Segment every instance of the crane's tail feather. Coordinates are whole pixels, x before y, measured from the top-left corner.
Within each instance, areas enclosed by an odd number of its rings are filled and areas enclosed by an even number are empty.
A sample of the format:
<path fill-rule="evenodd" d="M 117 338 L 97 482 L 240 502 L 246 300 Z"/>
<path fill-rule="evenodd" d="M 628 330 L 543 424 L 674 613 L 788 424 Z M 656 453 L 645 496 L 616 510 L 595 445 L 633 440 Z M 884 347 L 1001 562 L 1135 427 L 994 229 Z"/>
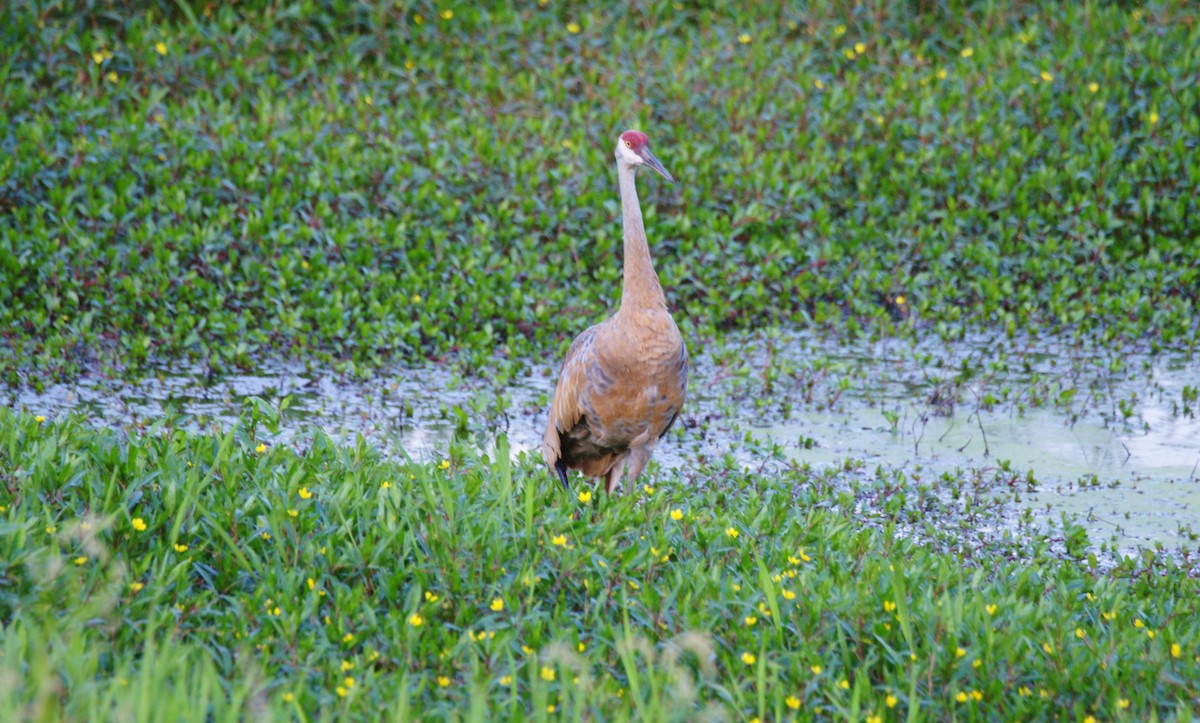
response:
<path fill-rule="evenodd" d="M 567 468 L 564 460 L 560 459 L 555 462 L 554 468 L 561 483 L 564 489 L 565 490 L 569 490 L 567 475 Z"/>

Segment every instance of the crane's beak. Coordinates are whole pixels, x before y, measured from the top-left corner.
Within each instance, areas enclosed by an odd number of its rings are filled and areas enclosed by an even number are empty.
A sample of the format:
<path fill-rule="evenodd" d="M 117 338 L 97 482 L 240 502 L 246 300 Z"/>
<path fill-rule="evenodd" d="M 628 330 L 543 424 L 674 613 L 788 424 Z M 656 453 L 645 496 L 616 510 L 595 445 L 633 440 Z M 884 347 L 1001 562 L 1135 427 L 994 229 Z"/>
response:
<path fill-rule="evenodd" d="M 649 148 L 644 146 L 640 151 L 640 155 L 644 162 L 644 164 L 658 173 L 668 181 L 673 183 L 674 179 L 665 169 L 655 156 L 651 152 Z"/>

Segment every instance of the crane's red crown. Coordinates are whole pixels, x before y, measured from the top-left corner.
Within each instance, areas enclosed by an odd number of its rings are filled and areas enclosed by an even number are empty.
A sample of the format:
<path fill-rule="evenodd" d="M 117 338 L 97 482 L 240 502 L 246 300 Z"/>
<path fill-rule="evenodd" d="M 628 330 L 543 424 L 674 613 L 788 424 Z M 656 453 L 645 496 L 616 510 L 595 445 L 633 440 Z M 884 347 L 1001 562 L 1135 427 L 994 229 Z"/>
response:
<path fill-rule="evenodd" d="M 631 148 L 636 151 L 646 146 L 648 142 L 648 137 L 642 132 L 634 130 L 629 130 L 621 135 L 621 140 L 627 144 Z"/>

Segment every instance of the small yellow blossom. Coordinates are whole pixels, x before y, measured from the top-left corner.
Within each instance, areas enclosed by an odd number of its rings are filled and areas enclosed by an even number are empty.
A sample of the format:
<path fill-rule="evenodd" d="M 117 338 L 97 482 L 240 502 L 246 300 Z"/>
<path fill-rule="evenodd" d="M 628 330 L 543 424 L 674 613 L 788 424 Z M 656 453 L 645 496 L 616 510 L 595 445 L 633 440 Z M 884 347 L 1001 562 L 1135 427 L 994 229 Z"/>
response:
<path fill-rule="evenodd" d="M 859 55 L 865 54 L 866 49 L 866 45 L 862 42 L 857 42 L 854 46 L 854 52 Z"/>
<path fill-rule="evenodd" d="M 504 601 L 501 597 L 497 597 L 492 600 L 490 605 L 490 609 L 495 612 L 503 611 L 505 605 Z"/>
<path fill-rule="evenodd" d="M 1040 73 L 1041 80 L 1048 83 L 1054 81 L 1054 75 L 1048 71 L 1044 70 Z"/>
<path fill-rule="evenodd" d="M 579 502 L 583 504 L 589 504 L 592 498 L 592 493 L 589 491 L 582 491 L 578 493 L 578 498 Z"/>
<path fill-rule="evenodd" d="M 790 708 L 794 710 L 799 709 L 801 701 L 793 695 L 789 695 L 785 700 L 786 705 Z"/>
<path fill-rule="evenodd" d="M 450 678 L 447 676 L 438 676 L 437 680 L 438 686 L 444 688 L 450 686 Z"/>
<path fill-rule="evenodd" d="M 339 685 L 335 690 L 336 694 L 340 697 L 345 697 L 348 695 L 349 691 L 345 688 Z"/>
<path fill-rule="evenodd" d="M 969 58 L 973 56 L 974 50 L 970 47 L 965 47 L 960 52 L 960 56 L 963 58 Z"/>
<path fill-rule="evenodd" d="M 843 679 L 839 682 L 838 686 L 843 689 L 847 690 L 851 687 L 848 679 Z"/>
<path fill-rule="evenodd" d="M 555 680 L 556 676 L 556 671 L 552 668 L 547 666 L 543 666 L 540 671 L 540 677 L 545 681 L 551 682 Z"/>
<path fill-rule="evenodd" d="M 561 141 L 561 145 L 564 149 L 568 150 L 573 150 L 574 146 L 573 142 L 569 139 L 565 139 Z"/>
<path fill-rule="evenodd" d="M 454 17 L 454 13 L 451 9 L 446 9 L 441 12 L 441 16 L 443 20 L 449 20 Z"/>
<path fill-rule="evenodd" d="M 824 89 L 825 85 L 821 79 L 815 79 L 813 83 L 815 88 L 818 90 Z"/>
<path fill-rule="evenodd" d="M 731 585 L 734 592 L 740 592 L 742 589 L 741 585 L 735 583 Z"/>
<path fill-rule="evenodd" d="M 746 616 L 744 619 L 745 624 L 752 627 L 757 624 L 758 619 L 754 616 Z"/>
<path fill-rule="evenodd" d="M 94 51 L 91 56 L 95 64 L 99 65 L 103 63 L 106 58 L 104 53 L 100 51 Z"/>
<path fill-rule="evenodd" d="M 349 643 L 353 641 L 354 637 L 353 633 L 346 633 L 342 639 L 343 643 Z"/>
<path fill-rule="evenodd" d="M 48 534 L 54 534 L 57 530 L 56 526 L 52 525 L 47 525 L 45 528 L 45 532 Z"/>
<path fill-rule="evenodd" d="M 1127 698 L 1122 698 L 1118 700 L 1118 707 L 1122 710 L 1128 709 L 1130 705 L 1130 700 Z"/>
<path fill-rule="evenodd" d="M 283 695 L 283 700 L 286 702 L 290 702 L 294 701 L 295 696 L 292 692 L 288 692 Z"/>
<path fill-rule="evenodd" d="M 136 593 L 140 591 L 144 588 L 144 583 L 136 581 L 130 584 L 130 588 L 131 592 Z"/>
<path fill-rule="evenodd" d="M 430 591 L 425 591 L 424 596 L 426 601 L 432 603 L 439 601 L 439 596 L 435 594 Z"/>
<path fill-rule="evenodd" d="M 380 488 L 382 490 L 386 490 L 391 488 L 393 484 L 389 481 L 385 481 L 381 483 Z"/>
<path fill-rule="evenodd" d="M 979 701 L 983 699 L 983 695 L 980 691 L 976 690 L 972 690 L 970 694 L 971 698 L 975 700 L 975 701 Z"/>
<path fill-rule="evenodd" d="M 581 30 L 581 26 L 574 22 L 570 22 L 567 26 L 568 32 L 572 34 L 578 34 Z"/>
<path fill-rule="evenodd" d="M 1156 125 L 1159 121 L 1159 113 L 1151 111 L 1147 117 L 1147 119 L 1150 125 Z"/>
<path fill-rule="evenodd" d="M 792 600 L 797 596 L 794 592 L 788 589 L 783 589 L 781 595 L 786 600 Z"/>
<path fill-rule="evenodd" d="M 1179 643 L 1173 643 L 1170 649 L 1170 653 L 1172 658 L 1180 658 L 1182 655 L 1182 649 Z"/>
<path fill-rule="evenodd" d="M 582 653 L 586 650 L 586 646 L 583 642 L 579 642 L 577 646 L 577 650 Z"/>
<path fill-rule="evenodd" d="M 888 708 L 894 708 L 898 703 L 898 698 L 894 695 L 890 694 L 885 697 L 885 703 Z"/>
<path fill-rule="evenodd" d="M 87 563 L 88 559 L 86 556 L 80 556 L 75 558 L 74 562 L 77 566 L 81 566 Z"/>
<path fill-rule="evenodd" d="M 439 466 L 441 470 L 448 470 L 452 463 L 448 460 L 442 460 Z"/>
<path fill-rule="evenodd" d="M 1082 639 L 1086 637 L 1086 633 L 1081 627 L 1077 627 L 1075 631 L 1075 635 L 1077 638 Z"/>
<path fill-rule="evenodd" d="M 968 699 L 967 692 L 959 691 L 956 696 L 957 702 L 961 703 L 965 703 Z"/>
<path fill-rule="evenodd" d="M 309 491 L 307 487 L 301 487 L 298 492 L 299 496 L 303 499 L 309 499 L 314 495 Z"/>
<path fill-rule="evenodd" d="M 823 670 L 822 665 L 816 664 L 810 667 L 811 672 L 815 675 L 820 675 Z"/>
<path fill-rule="evenodd" d="M 1100 87 L 1097 82 L 1091 82 L 1088 86 L 1089 92 L 1093 93 L 1097 93 Z"/>
<path fill-rule="evenodd" d="M 966 656 L 967 652 L 964 648 L 960 647 L 956 647 L 956 657 L 960 658 Z"/>
<path fill-rule="evenodd" d="M 160 41 L 155 44 L 155 50 L 159 55 L 164 56 L 167 54 L 168 50 L 166 43 L 162 41 Z"/>
<path fill-rule="evenodd" d="M 743 663 L 747 665 L 753 665 L 756 661 L 756 656 L 749 652 L 745 652 L 740 656 Z"/>
<path fill-rule="evenodd" d="M 655 492 L 655 487 L 651 486 L 647 484 L 643 486 L 643 489 L 646 495 L 653 495 Z"/>
<path fill-rule="evenodd" d="M 885 612 L 894 612 L 896 609 L 896 604 L 892 601 L 888 600 L 884 601 L 883 605 Z"/>
<path fill-rule="evenodd" d="M 425 22 L 423 16 L 419 14 L 415 14 L 413 17 L 413 22 L 417 25 L 421 25 Z"/>
<path fill-rule="evenodd" d="M 422 296 L 419 294 L 413 294 L 411 297 L 411 302 L 414 304 L 420 304 L 422 300 Z"/>
<path fill-rule="evenodd" d="M 413 627 L 419 627 L 423 624 L 424 620 L 422 616 L 418 613 L 415 612 L 410 615 L 408 619 L 408 623 Z"/>
<path fill-rule="evenodd" d="M 558 546 L 566 547 L 567 543 L 565 535 L 557 535 L 552 538 L 552 544 Z"/>
<path fill-rule="evenodd" d="M 556 712 L 556 706 L 553 704 L 549 704 L 547 707 L 547 713 L 552 714 Z"/>
<path fill-rule="evenodd" d="M 118 74 L 114 71 L 110 71 L 105 77 L 108 82 L 113 83 L 118 82 L 119 78 Z"/>
<path fill-rule="evenodd" d="M 174 548 L 177 553 L 184 553 L 189 549 L 188 545 L 176 543 L 174 544 Z"/>
<path fill-rule="evenodd" d="M 342 673 L 353 669 L 355 665 L 352 661 L 346 660 L 341 661 L 341 666 Z"/>
<path fill-rule="evenodd" d="M 739 43 L 744 44 L 748 44 L 753 40 L 749 34 L 744 33 L 739 35 L 738 39 Z"/>
<path fill-rule="evenodd" d="M 146 530 L 147 526 L 143 518 L 138 517 L 132 520 L 132 526 L 135 531 L 141 532 Z"/>
<path fill-rule="evenodd" d="M 45 422 L 46 421 L 46 417 L 42 415 L 39 415 L 35 416 L 35 421 L 40 424 Z"/>
<path fill-rule="evenodd" d="M 344 677 L 342 684 L 346 689 L 352 689 L 355 685 L 356 680 L 352 677 Z"/>
<path fill-rule="evenodd" d="M 936 77 L 940 80 L 945 79 L 948 75 L 948 71 L 943 68 L 936 70 Z"/>
<path fill-rule="evenodd" d="M 847 26 L 840 24 L 834 28 L 834 33 L 837 38 L 843 35 L 847 32 Z"/>
<path fill-rule="evenodd" d="M 269 532 L 264 531 L 261 535 L 262 539 L 266 540 L 270 540 L 271 536 Z"/>
<path fill-rule="evenodd" d="M 740 533 L 737 529 L 733 527 L 726 528 L 725 534 L 729 537 L 736 540 Z"/>
<path fill-rule="evenodd" d="M 672 520 L 677 521 L 681 520 L 683 516 L 683 512 L 679 509 L 675 509 L 671 511 L 670 516 Z"/>
<path fill-rule="evenodd" d="M 499 680 L 500 685 L 507 687 L 511 685 L 513 681 L 512 675 L 503 675 Z"/>
<path fill-rule="evenodd" d="M 1144 623 L 1143 622 L 1140 618 L 1136 618 L 1134 621 L 1134 625 L 1135 627 L 1140 629 L 1144 627 Z"/>
<path fill-rule="evenodd" d="M 1046 654 L 1053 654 L 1054 650 L 1052 646 L 1051 646 L 1049 642 L 1043 642 L 1042 648 Z"/>
<path fill-rule="evenodd" d="M 298 511 L 294 509 L 288 509 L 287 512 L 290 517 L 295 518 L 298 516 Z"/>
<path fill-rule="evenodd" d="M 984 608 L 989 616 L 995 615 L 998 609 L 998 606 L 994 604 L 989 604 Z"/>

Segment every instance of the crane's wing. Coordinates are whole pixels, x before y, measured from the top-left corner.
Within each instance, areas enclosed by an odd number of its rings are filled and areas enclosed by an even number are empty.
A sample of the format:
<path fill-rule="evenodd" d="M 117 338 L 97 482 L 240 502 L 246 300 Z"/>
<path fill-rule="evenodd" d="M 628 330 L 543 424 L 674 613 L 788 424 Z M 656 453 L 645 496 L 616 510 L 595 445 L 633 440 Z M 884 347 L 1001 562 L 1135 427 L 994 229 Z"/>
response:
<path fill-rule="evenodd" d="M 600 324 L 587 329 L 576 338 L 569 349 L 561 369 L 550 408 L 549 418 L 543 441 L 543 454 L 548 465 L 558 476 L 565 487 L 568 463 L 563 457 L 563 438 L 585 420 L 588 410 L 592 374 L 596 368 L 594 344 Z"/>

